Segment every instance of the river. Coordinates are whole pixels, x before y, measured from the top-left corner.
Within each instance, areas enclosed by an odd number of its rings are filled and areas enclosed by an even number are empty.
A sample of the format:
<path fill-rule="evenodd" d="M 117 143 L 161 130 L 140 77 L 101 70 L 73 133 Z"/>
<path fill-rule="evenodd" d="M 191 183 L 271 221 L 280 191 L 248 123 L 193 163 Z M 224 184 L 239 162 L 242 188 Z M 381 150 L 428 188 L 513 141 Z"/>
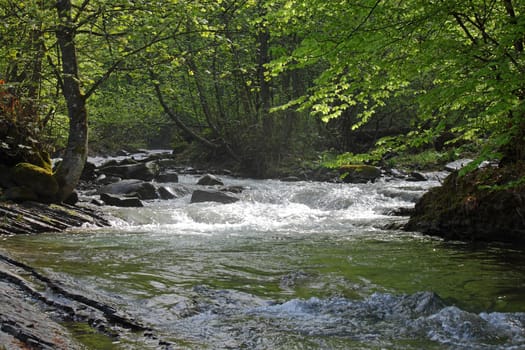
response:
<path fill-rule="evenodd" d="M 419 234 L 384 228 L 401 218 L 385 215 L 394 208 L 410 206 L 429 188 L 439 182 L 379 181 L 373 184 L 343 184 L 223 178 L 227 186 L 242 186 L 241 201 L 231 204 L 203 203 L 190 204 L 190 194 L 198 178 L 184 174 L 176 186 L 182 197 L 172 200 L 147 202 L 144 208 L 103 208 L 115 218 L 113 228 L 84 228 L 63 233 L 7 237 L 2 242 L 2 247 L 15 257 L 77 292 L 117 307 L 153 329 L 164 339 L 182 349 L 525 349 L 525 259 L 521 248 L 501 245 L 475 245 L 444 241 Z M 78 339 L 89 349 L 148 349 L 159 345 L 138 340 L 131 334 L 115 341 L 69 324 Z"/>

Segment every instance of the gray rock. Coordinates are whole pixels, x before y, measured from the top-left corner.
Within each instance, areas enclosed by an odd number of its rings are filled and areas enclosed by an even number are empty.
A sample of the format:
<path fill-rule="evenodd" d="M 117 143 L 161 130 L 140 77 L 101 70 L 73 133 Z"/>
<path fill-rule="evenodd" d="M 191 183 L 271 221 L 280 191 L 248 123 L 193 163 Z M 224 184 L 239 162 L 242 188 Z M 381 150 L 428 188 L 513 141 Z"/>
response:
<path fill-rule="evenodd" d="M 123 165 L 107 166 L 100 169 L 99 168 L 99 172 L 111 176 L 116 176 L 120 177 L 124 179 L 136 179 L 146 181 L 150 181 L 154 179 L 159 173 L 159 167 L 157 163 L 153 161 L 149 161 L 151 162 L 132 164 Z"/>
<path fill-rule="evenodd" d="M 0 234 L 16 234 L 21 233 L 26 234 L 48 232 L 57 232 L 74 227 L 78 227 L 86 223 L 89 223 L 98 226 L 108 226 L 109 222 L 103 218 L 96 212 L 90 209 L 83 207 L 76 207 L 65 204 L 60 205 L 56 204 L 50 205 L 42 203 L 26 201 L 22 203 L 18 204 L 0 201 L 0 211 L 3 216 L 3 220 L 0 220 Z"/>
<path fill-rule="evenodd" d="M 115 206 L 120 207 L 143 207 L 143 205 L 139 198 L 135 197 L 131 197 L 123 198 L 105 193 L 101 193 L 103 194 L 100 194 L 100 199 L 107 205 Z"/>
<path fill-rule="evenodd" d="M 164 173 L 160 174 L 155 177 L 155 181 L 159 182 L 160 183 L 166 183 L 170 182 L 174 183 L 178 182 L 178 174 L 176 173 L 171 173 L 167 172 L 169 173 Z"/>
<path fill-rule="evenodd" d="M 417 182 L 420 181 L 425 181 L 429 180 L 427 178 L 424 174 L 417 172 L 411 172 L 409 176 L 406 180 L 409 181 Z"/>
<path fill-rule="evenodd" d="M 104 202 L 98 199 L 93 199 L 89 202 L 92 204 L 98 206 L 103 206 L 104 204 Z"/>
<path fill-rule="evenodd" d="M 198 180 L 197 184 L 199 185 L 210 186 L 219 185 L 221 186 L 225 184 L 220 179 L 215 176 L 210 174 L 206 174 Z"/>
<path fill-rule="evenodd" d="M 391 176 L 395 178 L 402 179 L 404 179 L 406 176 L 406 174 L 400 170 L 398 169 L 393 168 L 388 171 Z"/>
<path fill-rule="evenodd" d="M 96 169 L 96 165 L 88 161 L 87 161 L 84 166 L 83 171 L 81 177 L 81 179 L 87 181 L 91 181 L 95 179 L 96 177 L 96 172 L 95 174 Z"/>
<path fill-rule="evenodd" d="M 158 188 L 158 192 L 159 194 L 161 199 L 166 200 L 177 198 L 177 194 L 170 188 L 168 187 L 162 186 Z"/>
<path fill-rule="evenodd" d="M 239 201 L 239 198 L 231 196 L 219 191 L 205 190 L 195 190 L 192 195 L 191 199 L 191 203 L 208 202 L 216 202 L 225 204 L 232 203 Z"/>
<path fill-rule="evenodd" d="M 136 193 L 139 198 L 145 200 L 157 199 L 159 198 L 158 194 L 154 185 L 148 182 L 143 181 L 139 180 L 123 180 L 118 182 L 106 185 L 99 190 L 99 194 L 109 194 L 124 195 L 128 195 Z"/>
<path fill-rule="evenodd" d="M 451 172 L 459 170 L 473 161 L 472 159 L 460 159 L 449 163 L 445 165 L 445 170 Z"/>

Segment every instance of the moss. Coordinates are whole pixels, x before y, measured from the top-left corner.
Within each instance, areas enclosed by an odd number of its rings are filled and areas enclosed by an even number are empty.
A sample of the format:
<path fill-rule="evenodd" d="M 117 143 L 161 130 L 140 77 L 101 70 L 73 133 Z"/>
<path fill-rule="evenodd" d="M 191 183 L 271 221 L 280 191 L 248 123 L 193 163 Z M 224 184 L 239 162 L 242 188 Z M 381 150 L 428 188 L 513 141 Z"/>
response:
<path fill-rule="evenodd" d="M 11 177 L 14 182 L 21 187 L 24 187 L 29 189 L 39 196 L 48 197 L 53 197 L 58 191 L 58 185 L 54 177 L 52 172 L 49 168 L 45 168 L 29 163 L 18 163 L 11 171 Z"/>
<path fill-rule="evenodd" d="M 521 180 L 525 174 L 525 163 L 517 163 L 510 166 L 496 168 L 492 167 L 480 169 L 461 177 L 456 173 L 451 174 L 444 182 L 442 186 L 432 189 L 420 199 L 416 205 L 415 212 L 407 225 L 407 229 L 420 231 L 450 239 L 455 239 L 471 241 L 498 241 L 525 242 L 525 185 Z"/>
<path fill-rule="evenodd" d="M 29 157 L 27 157 L 26 163 L 29 163 L 42 168 L 50 172 L 52 171 L 52 162 L 49 154 L 45 151 L 32 151 Z"/>

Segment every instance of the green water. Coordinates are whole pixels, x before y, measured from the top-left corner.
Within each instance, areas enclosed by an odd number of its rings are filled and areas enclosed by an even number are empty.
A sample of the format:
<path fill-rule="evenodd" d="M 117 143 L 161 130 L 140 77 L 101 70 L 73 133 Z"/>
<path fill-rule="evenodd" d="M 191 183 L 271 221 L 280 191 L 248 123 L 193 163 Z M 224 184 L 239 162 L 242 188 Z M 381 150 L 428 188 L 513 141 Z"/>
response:
<path fill-rule="evenodd" d="M 107 229 L 85 229 L 67 233 L 6 237 L 0 243 L 3 250 L 78 293 L 117 307 L 154 329 L 162 338 L 184 349 L 353 349 L 460 349 L 525 348 L 525 259 L 522 248 L 497 245 L 476 245 L 441 241 L 414 233 L 381 230 L 378 224 L 393 220 L 365 206 L 382 201 L 384 206 L 398 206 L 399 201 L 381 196 L 382 186 L 359 188 L 361 201 L 325 203 L 308 192 L 311 202 L 281 202 L 262 198 L 275 198 L 261 193 L 285 193 L 288 198 L 305 190 L 311 191 L 310 184 L 280 184 L 263 182 L 253 184 L 242 203 L 222 206 L 208 204 L 190 205 L 184 200 L 151 204 L 137 215 L 127 209 L 112 209 L 112 214 L 126 219 L 140 217 L 138 222 Z M 88 349 L 127 349 L 156 348 L 128 336 L 116 343 L 80 326 L 69 326 Z M 349 195 L 341 185 L 322 185 L 319 196 Z M 436 310 L 423 308 L 426 296 L 418 292 L 434 292 L 443 304 Z M 413 310 L 404 305 L 415 300 Z"/>
<path fill-rule="evenodd" d="M 142 298 L 154 298 L 161 290 L 181 290 L 196 285 L 205 285 L 220 289 L 233 289 L 277 300 L 293 297 L 303 298 L 342 295 L 349 298 L 361 298 L 374 292 L 383 292 L 411 294 L 420 291 L 433 291 L 451 303 L 469 311 L 525 312 L 525 262 L 523 251 L 500 246 L 484 246 L 472 247 L 463 243 L 447 243 L 434 239 L 398 232 L 373 232 L 356 238 L 313 235 L 298 237 L 233 237 L 179 236 L 175 234 L 148 242 L 148 233 L 123 233 L 99 231 L 95 232 L 11 237 L 2 242 L 3 248 L 30 265 L 57 277 L 80 285 L 103 286 L 107 292 Z M 170 244 L 170 240 L 177 241 L 175 245 Z"/>

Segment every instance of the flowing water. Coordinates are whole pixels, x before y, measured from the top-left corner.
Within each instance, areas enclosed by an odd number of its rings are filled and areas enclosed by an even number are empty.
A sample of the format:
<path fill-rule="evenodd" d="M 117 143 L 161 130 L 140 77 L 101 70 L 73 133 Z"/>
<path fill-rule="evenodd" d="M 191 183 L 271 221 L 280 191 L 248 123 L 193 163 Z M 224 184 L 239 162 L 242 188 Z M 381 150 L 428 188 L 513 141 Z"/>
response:
<path fill-rule="evenodd" d="M 239 202 L 231 204 L 204 203 L 190 204 L 190 195 L 197 178 L 182 175 L 177 188 L 182 197 L 173 200 L 148 202 L 145 207 L 132 209 L 107 207 L 108 213 L 117 217 L 112 228 L 86 228 L 65 233 L 4 238 L 2 245 L 12 255 L 77 292 L 117 307 L 153 329 L 165 340 L 182 349 L 525 349 L 525 259 L 520 248 L 491 245 L 476 246 L 448 242 L 384 227 L 400 219 L 385 214 L 394 208 L 410 206 L 435 182 L 413 183 L 398 180 L 359 185 L 223 178 L 227 185 L 243 187 Z M 156 346 L 125 337 L 115 343 L 96 340 L 96 335 L 79 333 L 79 338 L 92 349 L 142 349 Z"/>

